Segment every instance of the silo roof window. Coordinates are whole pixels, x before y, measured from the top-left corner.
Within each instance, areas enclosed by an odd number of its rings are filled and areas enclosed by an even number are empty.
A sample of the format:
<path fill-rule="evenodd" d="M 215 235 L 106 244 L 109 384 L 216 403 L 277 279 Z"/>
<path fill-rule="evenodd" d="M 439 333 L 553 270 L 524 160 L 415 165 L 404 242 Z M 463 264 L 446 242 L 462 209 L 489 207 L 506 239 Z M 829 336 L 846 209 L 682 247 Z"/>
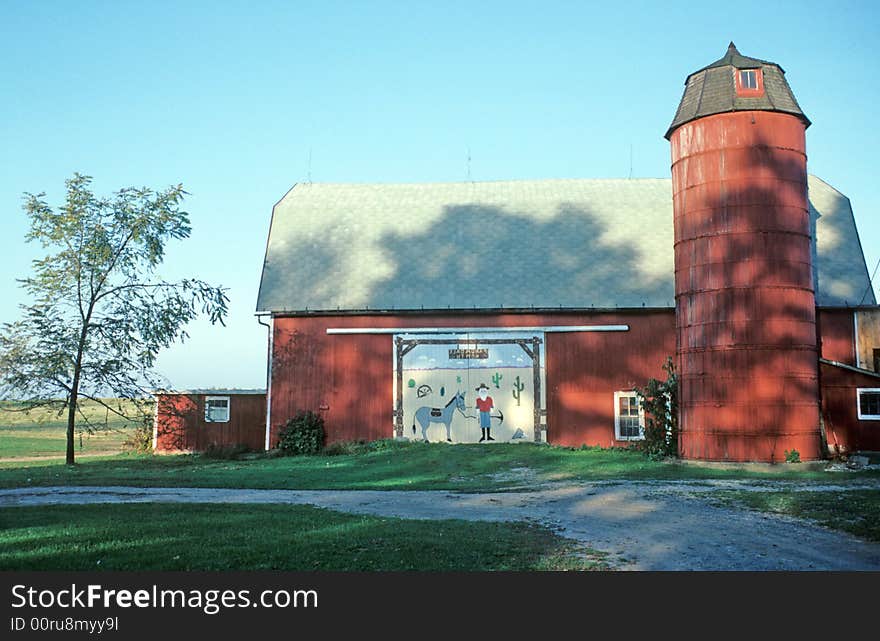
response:
<path fill-rule="evenodd" d="M 743 96 L 758 96 L 763 95 L 764 90 L 762 73 L 762 69 L 737 69 L 735 72 L 737 94 Z"/>

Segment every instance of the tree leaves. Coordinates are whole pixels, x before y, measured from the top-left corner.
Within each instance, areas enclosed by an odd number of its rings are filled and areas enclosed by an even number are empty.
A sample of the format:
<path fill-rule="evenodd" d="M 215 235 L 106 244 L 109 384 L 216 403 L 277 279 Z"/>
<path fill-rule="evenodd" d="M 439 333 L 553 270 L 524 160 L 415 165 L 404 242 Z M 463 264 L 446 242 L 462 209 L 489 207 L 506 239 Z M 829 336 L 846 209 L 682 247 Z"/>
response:
<path fill-rule="evenodd" d="M 48 253 L 32 262 L 32 275 L 19 281 L 33 302 L 21 306 L 22 319 L 0 326 L 0 396 L 16 398 L 32 404 L 59 404 L 68 411 L 68 462 L 73 463 L 72 439 L 79 395 L 96 399 L 109 396 L 131 399 L 143 398 L 162 384 L 152 369 L 159 351 L 186 337 L 185 325 L 204 313 L 212 323 L 223 323 L 229 308 L 225 289 L 194 278 L 173 282 L 154 278 L 164 258 L 168 241 L 188 238 L 191 232 L 189 215 L 179 207 L 186 193 L 180 183 L 158 193 L 148 188 L 125 187 L 108 198 L 98 198 L 90 191 L 91 177 L 77 173 L 66 181 L 66 203 L 54 210 L 45 200 L 45 193 L 25 194 L 23 207 L 31 222 L 26 240 L 39 243 Z"/>

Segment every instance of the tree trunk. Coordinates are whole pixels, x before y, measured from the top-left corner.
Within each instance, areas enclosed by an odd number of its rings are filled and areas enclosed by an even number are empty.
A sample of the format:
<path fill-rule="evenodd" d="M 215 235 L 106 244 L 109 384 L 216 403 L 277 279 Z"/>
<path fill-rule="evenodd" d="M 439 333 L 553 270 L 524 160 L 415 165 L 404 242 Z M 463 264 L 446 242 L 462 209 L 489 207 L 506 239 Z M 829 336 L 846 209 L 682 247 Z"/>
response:
<path fill-rule="evenodd" d="M 75 465 L 75 422 L 76 410 L 78 399 L 78 384 L 79 372 L 77 372 L 74 378 L 74 382 L 69 399 L 67 429 L 66 465 Z"/>
<path fill-rule="evenodd" d="M 76 358 L 68 403 L 67 447 L 66 454 L 66 465 L 75 465 L 75 421 L 78 399 L 78 391 L 82 366 L 82 362 L 89 319 L 90 319 L 92 311 L 92 306 L 90 306 L 88 315 L 85 320 L 81 335 Z"/>

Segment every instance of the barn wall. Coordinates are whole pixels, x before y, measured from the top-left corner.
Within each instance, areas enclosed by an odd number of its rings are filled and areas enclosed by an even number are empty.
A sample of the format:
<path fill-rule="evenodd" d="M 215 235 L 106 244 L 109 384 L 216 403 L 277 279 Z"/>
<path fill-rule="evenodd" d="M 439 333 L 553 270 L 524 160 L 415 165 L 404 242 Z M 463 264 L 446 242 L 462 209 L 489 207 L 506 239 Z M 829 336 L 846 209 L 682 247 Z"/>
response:
<path fill-rule="evenodd" d="M 817 329 L 819 336 L 820 357 L 850 365 L 856 366 L 854 358 L 854 323 L 852 310 L 836 310 L 822 309 L 817 311 Z"/>
<path fill-rule="evenodd" d="M 548 441 L 568 445 L 588 444 L 609 446 L 615 444 L 613 392 L 644 384 L 648 377 L 663 377 L 662 364 L 675 348 L 674 311 L 668 310 L 625 313 L 401 315 L 274 317 L 270 446 L 275 446 L 283 424 L 300 410 L 319 411 L 324 417 L 329 442 L 386 438 L 393 434 L 393 335 L 327 334 L 326 328 L 379 327 L 468 327 L 629 324 L 629 332 L 562 333 L 546 335 L 546 372 Z"/>
<path fill-rule="evenodd" d="M 880 388 L 880 377 L 862 374 L 820 362 L 822 406 L 822 413 L 827 441 L 831 453 L 863 450 L 880 451 L 880 421 L 867 421 L 858 419 L 856 395 L 858 388 Z"/>
<path fill-rule="evenodd" d="M 162 451 L 193 450 L 198 421 L 198 404 L 196 398 L 186 395 L 170 395 L 162 394 L 157 396 L 156 415 L 155 423 L 156 427 L 156 439 L 155 450 Z"/>
<path fill-rule="evenodd" d="M 547 335 L 547 382 L 548 438 L 551 443 L 573 447 L 582 444 L 608 446 L 627 444 L 614 439 L 614 392 L 644 385 L 649 378 L 666 378 L 662 367 L 667 357 L 675 355 L 675 312 L 671 311 L 637 315 L 617 315 L 601 322 L 628 324 L 631 331 L 610 333 L 565 333 Z"/>
<path fill-rule="evenodd" d="M 228 394 L 219 393 L 210 395 L 230 396 L 230 421 L 222 423 L 204 421 L 206 394 L 157 394 L 156 449 L 160 451 L 204 451 L 210 445 L 221 446 L 244 445 L 253 450 L 264 450 L 266 394 Z"/>

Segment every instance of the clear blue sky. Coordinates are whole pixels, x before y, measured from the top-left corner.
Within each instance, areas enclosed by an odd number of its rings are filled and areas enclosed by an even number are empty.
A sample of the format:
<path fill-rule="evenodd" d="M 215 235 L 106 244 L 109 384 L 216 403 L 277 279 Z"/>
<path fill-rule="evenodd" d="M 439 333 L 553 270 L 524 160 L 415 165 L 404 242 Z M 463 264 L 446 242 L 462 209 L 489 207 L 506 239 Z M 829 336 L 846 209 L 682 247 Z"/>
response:
<path fill-rule="evenodd" d="M 113 2 L 0 0 L 0 140 L 3 156 L 0 186 L 0 321 L 14 320 L 22 296 L 14 279 L 25 275 L 37 249 L 22 243 L 27 225 L 21 206 L 21 193 L 46 191 L 52 204 L 61 204 L 64 180 L 77 171 L 95 176 L 94 189 L 103 194 L 131 184 L 162 188 L 181 181 L 192 195 L 185 201 L 195 229 L 191 239 L 169 248 L 167 274 L 195 276 L 230 287 L 231 313 L 227 328 L 195 323 L 190 341 L 161 355 L 159 368 L 177 387 L 264 386 L 266 333 L 253 316 L 271 208 L 295 182 L 311 177 L 316 182 L 423 182 L 465 180 L 469 148 L 473 180 L 628 176 L 632 147 L 634 177 L 668 177 L 670 160 L 665 133 L 681 96 L 687 74 L 721 57 L 732 39 L 743 54 L 779 62 L 812 125 L 807 131 L 808 169 L 850 197 L 870 269 L 880 260 L 880 186 L 875 165 L 880 139 L 876 108 L 880 101 L 880 11 L 876 2 L 740 2 L 733 4 L 678 2 L 199 2 Z"/>

